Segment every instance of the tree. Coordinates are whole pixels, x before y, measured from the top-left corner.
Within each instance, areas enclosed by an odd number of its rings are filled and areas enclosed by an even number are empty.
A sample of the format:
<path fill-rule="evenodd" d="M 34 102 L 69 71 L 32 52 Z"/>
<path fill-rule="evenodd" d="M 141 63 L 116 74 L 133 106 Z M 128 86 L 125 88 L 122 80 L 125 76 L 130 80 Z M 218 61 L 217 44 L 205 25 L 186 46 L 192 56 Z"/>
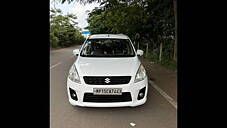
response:
<path fill-rule="evenodd" d="M 74 44 L 80 44 L 80 42 L 84 40 L 84 38 L 79 31 L 80 31 L 80 28 L 77 27 L 77 22 L 74 21 L 78 18 L 73 14 L 71 14 L 63 15 L 61 10 L 59 9 L 51 9 L 50 12 L 50 39 L 51 47 L 65 47 L 70 46 Z"/>
<path fill-rule="evenodd" d="M 158 57 L 152 57 L 157 59 L 163 57 L 159 60 L 167 60 L 169 61 L 176 60 L 177 48 L 177 33 L 176 4 L 176 0 L 62 0 L 62 2 L 69 1 L 67 2 L 78 1 L 86 4 L 91 2 L 98 1 L 102 7 L 94 9 L 89 14 L 88 22 L 90 26 L 86 27 L 91 31 L 92 34 L 99 33 L 122 33 L 128 35 L 132 40 L 134 42 L 140 43 L 140 48 L 144 49 L 148 48 L 146 44 L 153 48 L 149 48 L 152 55 Z M 136 35 L 140 35 L 139 38 L 136 38 Z M 162 52 L 160 52 L 160 48 L 162 48 Z"/>
<path fill-rule="evenodd" d="M 99 33 L 122 33 L 126 34 L 131 37 L 134 38 L 136 33 L 138 33 L 142 34 L 141 28 L 142 27 L 137 24 L 143 24 L 143 20 L 141 20 L 143 17 L 143 8 L 137 5 L 132 5 L 128 6 L 127 4 L 123 3 L 119 3 L 114 5 L 106 5 L 107 7 L 104 6 L 103 8 L 93 10 L 89 15 L 88 21 L 89 25 L 87 28 L 91 31 L 92 34 Z"/>

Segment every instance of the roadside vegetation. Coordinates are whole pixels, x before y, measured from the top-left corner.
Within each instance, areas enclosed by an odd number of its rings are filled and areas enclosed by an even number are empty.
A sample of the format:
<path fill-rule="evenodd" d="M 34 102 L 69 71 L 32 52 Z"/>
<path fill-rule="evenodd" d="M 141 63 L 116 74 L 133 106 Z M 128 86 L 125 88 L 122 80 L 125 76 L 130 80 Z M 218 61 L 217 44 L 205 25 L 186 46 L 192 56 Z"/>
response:
<path fill-rule="evenodd" d="M 177 59 L 177 23 L 176 16 L 177 18 L 176 7 L 176 0 L 60 0 L 61 3 L 68 2 L 78 1 L 84 4 L 95 2 L 100 2 L 100 8 L 96 8 L 92 10 L 89 14 L 88 22 L 89 26 L 86 28 L 90 30 L 91 34 L 102 33 L 124 34 L 128 35 L 135 44 L 135 48 L 144 50 L 144 57 L 152 62 L 159 63 L 171 69 L 176 69 Z"/>
<path fill-rule="evenodd" d="M 85 39 L 80 32 L 80 28 L 77 27 L 77 22 L 74 21 L 78 18 L 73 14 L 71 14 L 63 15 L 61 10 L 59 9 L 51 9 L 50 12 L 50 48 L 61 48 L 70 46 L 78 44 L 81 44 Z"/>

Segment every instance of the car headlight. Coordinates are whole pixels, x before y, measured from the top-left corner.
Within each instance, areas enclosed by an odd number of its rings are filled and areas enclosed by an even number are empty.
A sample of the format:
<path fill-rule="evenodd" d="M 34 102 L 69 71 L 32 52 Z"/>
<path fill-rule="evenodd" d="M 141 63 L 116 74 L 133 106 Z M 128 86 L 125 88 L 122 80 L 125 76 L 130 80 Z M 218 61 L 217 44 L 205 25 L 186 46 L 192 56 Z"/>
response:
<path fill-rule="evenodd" d="M 146 77 L 146 73 L 145 69 L 141 64 L 140 66 L 135 77 L 135 79 L 134 83 L 144 80 Z"/>
<path fill-rule="evenodd" d="M 78 73 L 76 69 L 76 65 L 75 67 L 74 63 L 69 72 L 68 78 L 74 82 L 79 83 L 80 83 L 80 79 Z"/>

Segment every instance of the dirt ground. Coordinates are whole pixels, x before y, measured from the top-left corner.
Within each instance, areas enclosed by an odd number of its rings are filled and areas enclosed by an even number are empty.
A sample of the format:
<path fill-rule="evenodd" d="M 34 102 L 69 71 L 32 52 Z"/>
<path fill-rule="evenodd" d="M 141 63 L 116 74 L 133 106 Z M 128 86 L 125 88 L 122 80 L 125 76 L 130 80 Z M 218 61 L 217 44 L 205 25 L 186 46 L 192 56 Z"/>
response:
<path fill-rule="evenodd" d="M 62 49 L 63 48 L 50 48 L 50 52 L 51 51 Z"/>
<path fill-rule="evenodd" d="M 174 71 L 166 68 L 160 65 L 161 64 L 154 63 L 144 58 L 140 58 L 140 59 L 142 63 L 146 69 L 147 74 L 150 80 L 151 80 L 157 85 L 170 96 L 176 101 L 177 101 L 177 71 Z"/>

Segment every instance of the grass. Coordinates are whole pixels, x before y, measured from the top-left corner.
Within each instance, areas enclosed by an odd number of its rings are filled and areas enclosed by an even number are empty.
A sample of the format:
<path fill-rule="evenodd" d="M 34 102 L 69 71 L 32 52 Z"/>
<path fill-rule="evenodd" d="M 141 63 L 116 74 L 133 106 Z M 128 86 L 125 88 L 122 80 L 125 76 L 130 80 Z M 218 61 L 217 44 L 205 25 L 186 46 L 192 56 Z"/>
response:
<path fill-rule="evenodd" d="M 177 63 L 174 61 L 169 60 L 167 61 L 162 61 L 160 64 L 169 69 L 175 71 L 177 70 Z"/>
<path fill-rule="evenodd" d="M 153 55 L 149 53 L 147 57 L 146 58 L 144 54 L 144 58 L 147 59 L 148 59 L 148 60 L 159 64 L 170 70 L 176 71 L 177 69 L 177 62 L 176 62 L 172 60 L 170 60 L 172 59 L 164 56 L 163 55 L 162 60 L 163 61 L 159 62 L 159 56 L 156 54 L 157 55 L 153 54 Z"/>

